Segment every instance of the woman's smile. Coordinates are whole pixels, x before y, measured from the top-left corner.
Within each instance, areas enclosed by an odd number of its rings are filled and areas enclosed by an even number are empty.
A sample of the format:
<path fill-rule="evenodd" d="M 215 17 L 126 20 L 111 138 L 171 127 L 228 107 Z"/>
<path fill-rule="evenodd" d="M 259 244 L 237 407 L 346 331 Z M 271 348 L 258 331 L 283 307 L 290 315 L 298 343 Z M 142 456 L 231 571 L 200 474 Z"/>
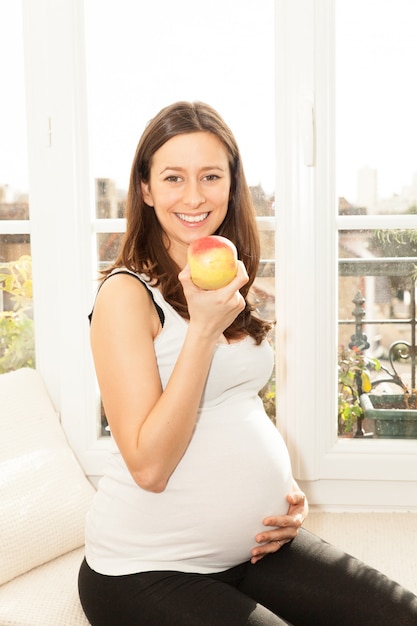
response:
<path fill-rule="evenodd" d="M 180 220 L 185 222 L 189 224 L 197 224 L 202 222 L 207 219 L 208 215 L 209 217 L 209 212 L 205 212 L 197 215 L 194 214 L 176 213 L 177 216 Z"/>

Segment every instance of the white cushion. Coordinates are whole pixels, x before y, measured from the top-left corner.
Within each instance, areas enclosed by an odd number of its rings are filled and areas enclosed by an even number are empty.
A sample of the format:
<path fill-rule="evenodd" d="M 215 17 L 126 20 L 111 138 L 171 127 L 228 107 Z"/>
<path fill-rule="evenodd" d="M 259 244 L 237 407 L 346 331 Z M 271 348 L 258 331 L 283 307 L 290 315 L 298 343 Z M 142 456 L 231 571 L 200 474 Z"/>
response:
<path fill-rule="evenodd" d="M 84 614 L 79 600 L 77 586 L 78 571 L 83 557 L 83 547 L 68 553 L 16 578 L 0 587 L 0 625 L 7 626 L 88 626 L 89 622 Z"/>
<path fill-rule="evenodd" d="M 35 370 L 28 368 L 0 375 L 0 584 L 50 560 L 83 545 L 85 516 L 95 490 L 85 476 L 66 440 L 56 412 L 50 400 L 41 377 Z"/>

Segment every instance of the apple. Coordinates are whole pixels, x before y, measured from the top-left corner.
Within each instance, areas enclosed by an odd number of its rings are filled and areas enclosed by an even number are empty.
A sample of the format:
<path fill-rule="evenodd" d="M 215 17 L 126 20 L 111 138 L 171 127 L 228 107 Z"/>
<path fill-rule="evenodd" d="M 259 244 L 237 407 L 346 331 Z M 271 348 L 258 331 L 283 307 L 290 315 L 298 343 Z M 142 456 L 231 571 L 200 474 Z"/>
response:
<path fill-rule="evenodd" d="M 207 290 L 212 290 L 220 288 L 230 283 L 237 274 L 237 251 L 235 245 L 228 239 L 224 237 L 215 235 L 202 237 L 192 242 L 188 247 L 187 258 L 192 280 L 199 288 Z"/>

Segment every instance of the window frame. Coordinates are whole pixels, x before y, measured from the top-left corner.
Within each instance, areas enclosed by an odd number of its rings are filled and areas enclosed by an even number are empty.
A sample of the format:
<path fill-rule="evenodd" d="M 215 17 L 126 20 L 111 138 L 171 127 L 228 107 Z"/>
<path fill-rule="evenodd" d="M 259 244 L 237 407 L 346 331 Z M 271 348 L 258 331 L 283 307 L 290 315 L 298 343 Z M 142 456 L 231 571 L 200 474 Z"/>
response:
<path fill-rule="evenodd" d="M 336 211 L 334 138 L 335 134 L 335 35 L 334 0 L 304 0 L 294 3 L 289 0 L 280 0 L 277 4 L 276 27 L 277 51 L 276 76 L 277 102 L 277 263 L 278 267 L 276 296 L 278 325 L 277 354 L 278 382 L 278 421 L 285 435 L 292 459 L 295 474 L 313 501 L 323 506 L 400 507 L 417 507 L 417 467 L 416 463 L 417 441 L 340 439 L 337 435 L 337 304 L 338 254 L 337 240 L 339 230 L 371 227 L 411 227 L 413 216 L 337 216 Z M 305 120 L 305 102 L 313 104 L 311 119 Z M 306 149 L 313 141 L 314 165 L 310 164 Z M 306 318 L 306 302 L 313 303 Z"/>
<path fill-rule="evenodd" d="M 417 441 L 363 441 L 338 439 L 336 419 L 337 291 L 337 229 L 363 227 L 370 218 L 340 217 L 335 215 L 334 154 L 334 0 L 276 0 L 276 217 L 277 389 L 277 421 L 290 450 L 295 475 L 313 503 L 329 507 L 417 507 L 417 470 L 416 463 Z M 67 437 L 85 470 L 92 479 L 102 474 L 109 443 L 97 437 L 97 388 L 89 345 L 88 310 L 93 303 L 95 287 L 95 233 L 123 227 L 121 220 L 94 220 L 94 184 L 90 178 L 84 26 L 84 0 L 22 0 L 25 55 L 30 200 L 37 366 L 61 417 Z M 393 221 L 384 217 L 385 226 Z"/>
<path fill-rule="evenodd" d="M 96 474 L 102 465 L 100 458 L 100 443 L 96 440 L 93 421 L 87 417 L 95 414 L 96 409 L 93 397 L 96 383 L 89 345 L 86 310 L 91 302 L 94 289 L 93 270 L 93 239 L 91 229 L 91 211 L 93 195 L 89 174 L 87 111 L 87 85 L 84 44 L 84 8 L 82 0 L 40 0 L 36 3 L 22 0 L 23 17 L 31 231 L 31 246 L 33 269 L 35 333 L 37 368 L 41 373 L 54 403 L 61 416 L 61 421 L 69 441 L 88 475 Z"/>

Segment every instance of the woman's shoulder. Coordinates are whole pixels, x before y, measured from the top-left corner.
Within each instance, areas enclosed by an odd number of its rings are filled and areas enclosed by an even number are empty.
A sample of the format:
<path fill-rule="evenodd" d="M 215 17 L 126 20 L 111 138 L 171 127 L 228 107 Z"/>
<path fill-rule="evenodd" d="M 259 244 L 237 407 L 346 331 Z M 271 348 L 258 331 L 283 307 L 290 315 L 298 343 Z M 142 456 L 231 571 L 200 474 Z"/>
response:
<path fill-rule="evenodd" d="M 163 327 L 165 315 L 161 308 L 155 301 L 153 292 L 145 276 L 136 273 L 125 268 L 117 268 L 104 278 L 99 287 L 94 305 L 89 317 L 90 321 L 97 308 L 110 310 L 111 315 L 117 315 L 119 319 L 123 318 L 129 311 L 134 310 L 136 315 L 141 311 L 146 314 L 147 306 L 150 302 L 157 313 Z"/>

